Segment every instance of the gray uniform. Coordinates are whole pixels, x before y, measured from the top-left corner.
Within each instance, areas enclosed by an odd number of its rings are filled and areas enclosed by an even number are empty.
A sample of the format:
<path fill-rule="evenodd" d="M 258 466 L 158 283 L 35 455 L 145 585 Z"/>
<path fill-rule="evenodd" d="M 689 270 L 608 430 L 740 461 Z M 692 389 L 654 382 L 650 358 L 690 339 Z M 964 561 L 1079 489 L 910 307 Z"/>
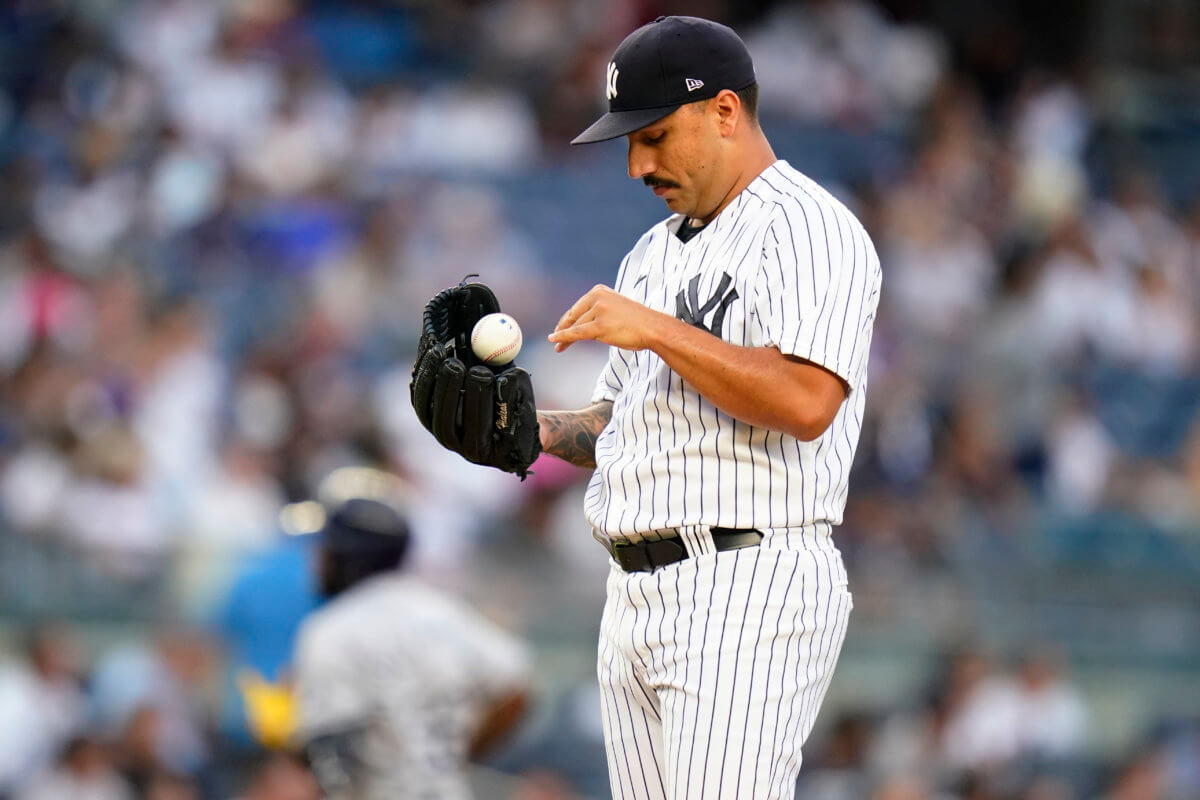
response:
<path fill-rule="evenodd" d="M 488 704 L 509 691 L 523 687 L 530 656 L 523 644 L 479 616 L 472 608 L 401 573 L 382 573 L 353 586 L 310 616 L 301 627 L 295 661 L 299 733 L 307 741 L 335 735 L 349 749 L 332 768 L 352 771 L 344 797 L 356 800 L 458 799 L 470 797 L 464 771 L 468 744 Z"/>

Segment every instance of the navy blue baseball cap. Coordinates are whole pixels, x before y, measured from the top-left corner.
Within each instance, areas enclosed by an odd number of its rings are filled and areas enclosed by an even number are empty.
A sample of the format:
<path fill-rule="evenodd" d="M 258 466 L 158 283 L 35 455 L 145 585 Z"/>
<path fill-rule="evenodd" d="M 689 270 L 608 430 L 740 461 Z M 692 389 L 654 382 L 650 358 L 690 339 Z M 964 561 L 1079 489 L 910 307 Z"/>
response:
<path fill-rule="evenodd" d="M 746 46 L 733 30 L 716 22 L 689 16 L 664 16 L 635 30 L 620 44 L 607 68 L 605 89 L 610 110 L 573 140 L 572 144 L 599 142 L 623 136 L 664 118 L 682 105 L 716 96 L 721 90 L 739 91 L 756 82 L 752 61 Z"/>

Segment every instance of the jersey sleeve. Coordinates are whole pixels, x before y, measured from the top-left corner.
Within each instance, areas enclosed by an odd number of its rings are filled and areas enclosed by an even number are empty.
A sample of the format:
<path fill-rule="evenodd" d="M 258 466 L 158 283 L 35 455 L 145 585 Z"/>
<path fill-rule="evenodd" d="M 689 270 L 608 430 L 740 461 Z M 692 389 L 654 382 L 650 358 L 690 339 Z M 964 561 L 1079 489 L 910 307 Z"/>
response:
<path fill-rule="evenodd" d="M 359 728 L 367 722 L 372 710 L 370 697 L 364 689 L 366 684 L 363 661 L 347 650 L 343 643 L 331 639 L 332 628 L 315 624 L 312 618 L 301 629 L 297 643 L 294 665 L 297 700 L 297 728 L 302 739 L 307 740 L 318 736 Z"/>
<path fill-rule="evenodd" d="M 762 259 L 757 277 L 753 311 L 762 327 L 763 345 L 777 347 L 782 353 L 803 358 L 836 373 L 853 390 L 864 385 L 880 282 L 880 265 L 870 238 L 849 215 L 798 202 L 780 210 L 765 234 Z"/>

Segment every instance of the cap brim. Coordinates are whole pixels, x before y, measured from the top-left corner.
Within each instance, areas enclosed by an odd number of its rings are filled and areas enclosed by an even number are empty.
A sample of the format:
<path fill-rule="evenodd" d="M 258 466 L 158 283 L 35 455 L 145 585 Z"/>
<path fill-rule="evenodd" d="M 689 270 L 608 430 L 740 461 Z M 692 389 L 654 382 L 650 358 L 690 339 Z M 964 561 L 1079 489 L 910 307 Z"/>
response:
<path fill-rule="evenodd" d="M 673 105 L 665 107 L 608 112 L 570 142 L 574 145 L 605 141 L 623 136 L 664 118 L 675 111 L 680 105 Z"/>

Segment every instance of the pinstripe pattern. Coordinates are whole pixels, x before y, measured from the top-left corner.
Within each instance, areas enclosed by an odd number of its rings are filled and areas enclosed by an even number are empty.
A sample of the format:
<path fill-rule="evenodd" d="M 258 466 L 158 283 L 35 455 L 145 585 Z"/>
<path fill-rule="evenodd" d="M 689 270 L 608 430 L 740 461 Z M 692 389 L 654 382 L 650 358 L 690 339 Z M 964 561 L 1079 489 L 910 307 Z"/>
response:
<path fill-rule="evenodd" d="M 827 534 L 809 533 L 775 538 L 771 545 L 699 556 L 651 573 L 625 573 L 614 566 L 608 580 L 608 597 L 602 621 L 598 665 L 609 770 L 614 798 L 792 798 L 801 760 L 800 747 L 811 730 L 838 657 L 852 606 L 839 554 Z"/>
<path fill-rule="evenodd" d="M 812 443 L 740 422 L 717 410 L 650 351 L 612 350 L 593 397 L 613 401 L 612 418 L 596 442 L 596 469 L 588 488 L 584 508 L 599 541 L 655 539 L 678 533 L 692 557 L 650 573 L 625 573 L 612 564 L 597 660 L 613 797 L 664 800 L 793 797 L 803 743 L 810 733 L 840 652 L 852 603 L 840 554 L 832 543 L 832 529 L 840 523 L 865 403 L 868 353 L 881 280 L 879 261 L 866 232 L 845 206 L 781 160 L 762 173 L 703 230 L 684 245 L 674 233 L 683 218 L 671 217 L 645 234 L 621 264 L 616 291 L 745 346 L 770 346 L 820 364 L 844 378 L 851 391 L 828 430 Z M 717 553 L 709 526 L 759 529 L 765 534 L 760 546 Z"/>
<path fill-rule="evenodd" d="M 845 380 L 852 390 L 829 429 L 815 442 L 802 442 L 785 434 L 737 422 L 704 399 L 650 350 L 631 352 L 613 348 L 593 397 L 614 401 L 612 421 L 596 442 L 597 468 L 586 493 L 585 512 L 595 529 L 612 538 L 637 539 L 651 531 L 702 524 L 746 528 L 795 528 L 819 523 L 840 524 L 865 403 L 867 358 L 881 281 L 879 262 L 869 237 L 847 208 L 805 176 L 779 160 L 750 184 L 711 224 L 685 245 L 673 233 L 683 219 L 674 215 L 646 233 L 622 263 L 615 289 L 650 307 L 675 315 L 680 292 L 687 296 L 694 284 L 697 301 L 720 296 L 722 281 L 738 296 L 725 308 L 721 333 L 725 340 L 745 346 L 771 346 L 825 366 Z"/>

